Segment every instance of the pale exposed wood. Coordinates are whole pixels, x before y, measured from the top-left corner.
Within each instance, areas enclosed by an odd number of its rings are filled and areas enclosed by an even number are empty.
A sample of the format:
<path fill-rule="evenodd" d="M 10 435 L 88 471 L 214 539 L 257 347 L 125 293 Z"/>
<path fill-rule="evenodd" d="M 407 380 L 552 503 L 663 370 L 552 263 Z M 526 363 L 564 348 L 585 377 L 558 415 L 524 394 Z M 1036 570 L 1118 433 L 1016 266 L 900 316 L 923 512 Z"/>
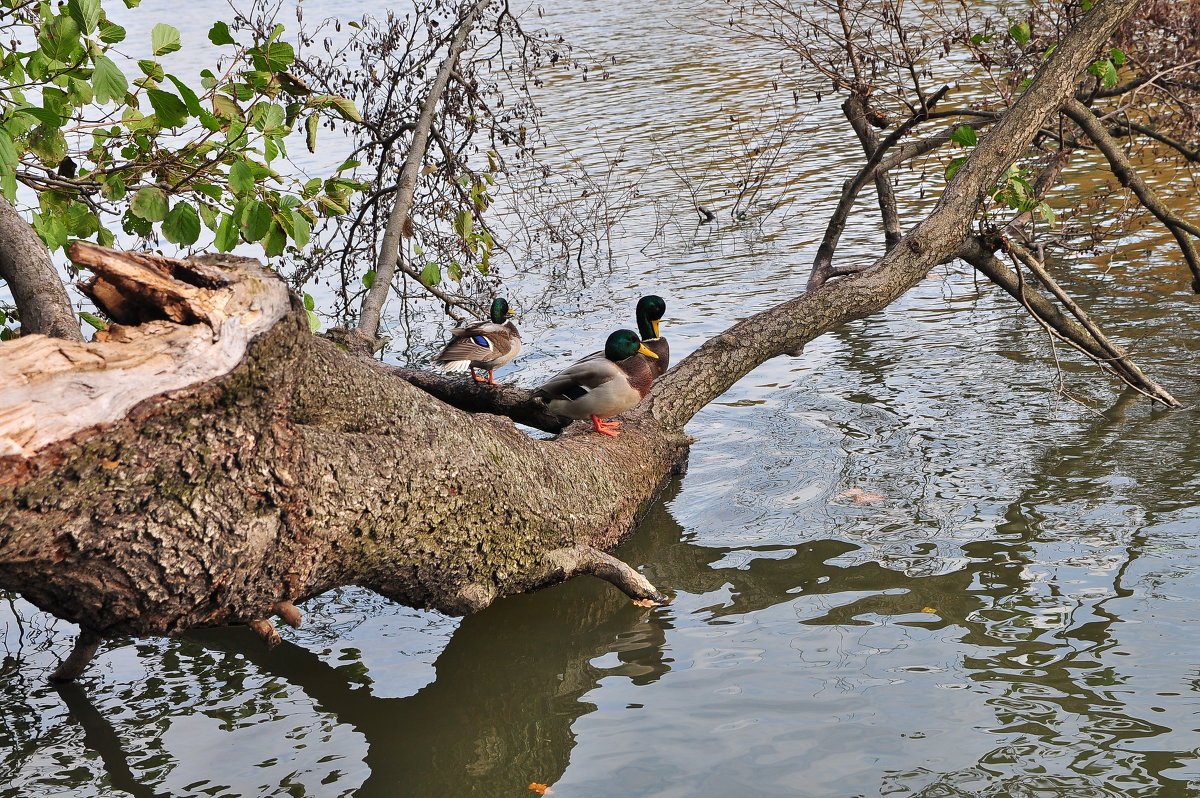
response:
<path fill-rule="evenodd" d="M 88 344 L 35 334 L 7 343 L 0 364 L 0 455 L 31 455 L 49 443 L 66 438 L 84 429 L 120 419 L 136 404 L 150 397 L 203 382 L 227 373 L 244 358 L 249 341 L 266 331 L 286 315 L 291 305 L 286 285 L 247 259 L 219 259 L 227 264 L 223 270 L 198 261 L 188 262 L 134 253 L 122 253 L 79 242 L 72 247 L 71 256 L 95 274 L 87 288 L 106 313 L 139 326 L 112 325 Z"/>

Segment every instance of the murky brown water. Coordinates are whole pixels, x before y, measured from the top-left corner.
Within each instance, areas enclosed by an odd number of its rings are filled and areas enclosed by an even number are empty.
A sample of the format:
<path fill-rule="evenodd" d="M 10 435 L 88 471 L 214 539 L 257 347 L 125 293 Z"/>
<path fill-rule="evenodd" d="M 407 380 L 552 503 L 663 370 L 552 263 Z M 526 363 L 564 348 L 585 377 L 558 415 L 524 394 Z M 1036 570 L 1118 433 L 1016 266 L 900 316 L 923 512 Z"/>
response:
<path fill-rule="evenodd" d="M 1052 349 L 1035 325 L 994 289 L 954 266 L 942 269 L 890 309 L 812 342 L 804 356 L 766 363 L 694 420 L 690 471 L 668 491 L 622 554 L 677 599 L 652 612 L 632 607 L 607 586 L 586 579 L 506 601 L 461 622 L 399 608 L 362 591 L 344 590 L 309 603 L 306 628 L 268 655 L 249 634 L 234 630 L 107 646 L 82 688 L 55 693 L 42 680 L 69 645 L 68 629 L 24 608 L 22 628 L 4 611 L 6 657 L 0 689 L 0 796 L 526 796 L 536 780 L 571 798 L 625 796 L 1184 796 L 1200 794 L 1200 514 L 1196 412 L 1157 410 L 1116 390 L 1063 352 L 1066 385 L 1088 408 L 1058 394 Z M 856 153 L 852 142 L 803 137 L 741 224 L 730 220 L 742 149 L 732 143 L 769 87 L 771 58 L 683 34 L 695 9 L 675 4 L 572 2 L 545 19 L 591 52 L 618 55 L 610 79 L 551 78 L 543 96 L 557 139 L 595 160 L 625 151 L 611 178 L 639 183 L 614 232 L 612 261 L 584 263 L 586 287 L 533 274 L 513 284 L 530 350 L 505 375 L 529 386 L 631 319 L 634 299 L 652 289 L 668 298 L 671 347 L 681 356 L 728 323 L 800 291 L 831 201 Z M 1070 286 L 1189 407 L 1199 399 L 1195 300 L 1185 294 L 1185 270 L 1163 238 L 1148 236 L 1130 262 L 1079 264 Z M 878 243 L 867 225 L 847 231 L 845 253 L 869 258 Z M 725 214 L 720 224 L 697 226 L 689 186 Z M 836 105 L 803 109 L 811 121 L 838 125 Z"/>

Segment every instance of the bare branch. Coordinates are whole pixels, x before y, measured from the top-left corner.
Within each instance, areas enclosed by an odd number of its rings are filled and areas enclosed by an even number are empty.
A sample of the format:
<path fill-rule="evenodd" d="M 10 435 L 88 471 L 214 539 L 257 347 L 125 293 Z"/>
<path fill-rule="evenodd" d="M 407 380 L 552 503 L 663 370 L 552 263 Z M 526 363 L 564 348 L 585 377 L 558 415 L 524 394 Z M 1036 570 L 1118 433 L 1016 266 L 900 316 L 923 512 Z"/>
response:
<path fill-rule="evenodd" d="M 363 301 L 357 330 L 365 338 L 377 338 L 381 312 L 396 269 L 402 232 L 412 206 L 417 180 L 427 149 L 434 117 L 444 91 L 476 20 L 491 0 L 478 0 L 461 22 L 450 44 L 448 52 L 422 104 L 420 115 L 413 131 L 413 137 L 400 175 L 399 186 L 385 232 L 381 241 L 376 271 L 376 279 Z"/>
<path fill-rule="evenodd" d="M 1193 275 L 1192 290 L 1200 295 L 1200 250 L 1193 238 L 1200 238 L 1200 227 L 1181 218 L 1159 199 L 1153 190 L 1141 177 L 1132 163 L 1091 110 L 1077 100 L 1073 99 L 1064 104 L 1063 111 L 1084 130 L 1105 156 L 1121 184 L 1132 190 L 1142 204 L 1164 224 L 1176 239 Z"/>

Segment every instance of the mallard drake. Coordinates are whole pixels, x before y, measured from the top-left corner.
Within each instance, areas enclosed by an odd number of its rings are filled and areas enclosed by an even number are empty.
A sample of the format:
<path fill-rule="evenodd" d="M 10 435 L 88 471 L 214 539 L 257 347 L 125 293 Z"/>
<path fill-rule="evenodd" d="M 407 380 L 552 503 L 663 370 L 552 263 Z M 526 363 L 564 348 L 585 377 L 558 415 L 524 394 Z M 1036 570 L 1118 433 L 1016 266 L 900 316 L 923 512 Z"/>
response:
<path fill-rule="evenodd" d="M 657 355 L 657 359 L 650 360 L 649 364 L 655 377 L 661 376 L 669 367 L 669 342 L 659 334 L 659 320 L 663 318 L 666 308 L 665 301 L 658 295 L 646 295 L 638 301 L 635 312 L 642 343 Z"/>
<path fill-rule="evenodd" d="M 650 390 L 654 376 L 649 363 L 658 356 L 643 344 L 633 330 L 619 330 L 609 335 L 603 352 L 590 355 L 572 364 L 534 391 L 534 395 L 544 399 L 552 413 L 574 419 L 591 418 L 595 431 L 606 435 L 617 436 L 621 422 L 606 422 L 602 420 L 621 413 L 637 404 Z"/>
<path fill-rule="evenodd" d="M 495 385 L 494 370 L 512 361 L 522 350 L 520 334 L 515 324 L 507 317 L 515 315 L 504 298 L 497 298 L 492 302 L 489 321 L 478 321 L 451 331 L 452 339 L 433 361 L 447 371 L 470 370 L 471 376 L 476 382 L 484 382 L 475 373 L 475 368 L 488 370 L 487 383 Z"/>

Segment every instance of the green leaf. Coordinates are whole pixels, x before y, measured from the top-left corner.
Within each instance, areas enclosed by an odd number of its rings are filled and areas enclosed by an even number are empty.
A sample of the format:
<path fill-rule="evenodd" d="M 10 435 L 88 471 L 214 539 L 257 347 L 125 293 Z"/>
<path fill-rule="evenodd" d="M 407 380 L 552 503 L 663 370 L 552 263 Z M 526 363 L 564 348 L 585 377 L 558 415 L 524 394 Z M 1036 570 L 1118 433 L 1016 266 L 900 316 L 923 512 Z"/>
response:
<path fill-rule="evenodd" d="M 138 190 L 134 195 L 131 205 L 131 209 L 136 216 L 148 222 L 155 222 L 162 221 L 167 215 L 169 208 L 167 195 L 162 189 L 155 187 L 145 187 Z"/>
<path fill-rule="evenodd" d="M 101 192 L 105 199 L 112 201 L 119 201 L 124 199 L 127 193 L 127 188 L 123 177 L 119 173 L 115 173 L 104 176 L 100 179 L 101 185 Z"/>
<path fill-rule="evenodd" d="M 306 145 L 311 154 L 316 152 L 316 142 L 319 120 L 317 116 L 314 114 L 308 117 L 305 121 Z"/>
<path fill-rule="evenodd" d="M 113 61 L 106 56 L 101 55 L 94 58 L 93 84 L 96 102 L 102 104 L 112 101 L 123 101 L 128 88 L 128 83 L 126 77 Z"/>
<path fill-rule="evenodd" d="M 246 208 L 240 225 L 243 236 L 247 242 L 257 242 L 264 238 L 271 230 L 273 219 L 271 207 L 266 203 L 261 201 L 252 201 Z"/>
<path fill-rule="evenodd" d="M 473 231 L 473 214 L 468 210 L 462 210 L 456 215 L 453 226 L 455 232 L 465 241 L 469 240 Z"/>
<path fill-rule="evenodd" d="M 137 216 L 131 208 L 122 216 L 122 227 L 125 232 L 129 234 L 145 238 L 150 236 L 153 232 L 153 227 L 151 223 Z"/>
<path fill-rule="evenodd" d="M 173 94 L 159 89 L 147 89 L 147 95 L 158 119 L 160 126 L 167 128 L 179 127 L 185 124 L 189 117 L 188 109 L 183 101 Z"/>
<path fill-rule="evenodd" d="M 165 77 L 165 72 L 162 67 L 157 61 L 146 59 L 140 59 L 137 63 L 145 75 L 155 81 L 162 81 Z"/>
<path fill-rule="evenodd" d="M 270 226 L 268 233 L 265 237 L 262 242 L 265 254 L 269 257 L 275 257 L 281 255 L 286 248 L 287 234 L 283 227 L 278 221 L 274 221 Z"/>
<path fill-rule="evenodd" d="M 89 105 L 93 102 L 94 94 L 91 84 L 87 81 L 72 77 L 68 77 L 68 101 L 75 106 Z"/>
<path fill-rule="evenodd" d="M 204 115 L 204 111 L 195 92 L 175 76 L 168 73 L 165 77 L 173 83 L 183 99 L 188 111 L 192 116 L 199 117 Z"/>
<path fill-rule="evenodd" d="M 64 121 L 63 116 L 53 110 L 45 108 L 30 107 L 19 109 L 18 113 L 30 116 L 38 120 L 42 124 L 48 127 L 53 128 L 61 127 Z"/>
<path fill-rule="evenodd" d="M 1010 36 L 1020 44 L 1024 44 L 1030 41 L 1031 37 L 1031 29 L 1028 21 L 1020 21 L 1014 23 L 1009 29 Z"/>
<path fill-rule="evenodd" d="M 76 238 L 86 238 L 96 233 L 100 228 L 99 221 L 95 214 L 85 205 L 75 201 L 65 211 L 64 220 L 69 236 Z"/>
<path fill-rule="evenodd" d="M 320 320 L 316 313 L 315 313 L 310 310 L 306 312 L 310 332 L 315 333 L 321 326 Z"/>
<path fill-rule="evenodd" d="M 1104 59 L 1104 70 L 1102 76 L 1102 81 L 1105 86 L 1110 88 L 1116 86 L 1119 81 L 1119 74 L 1113 61 L 1109 59 Z"/>
<path fill-rule="evenodd" d="M 456 261 L 452 261 L 449 265 L 447 270 L 450 278 L 457 282 L 461 282 L 463 274 L 461 265 Z"/>
<path fill-rule="evenodd" d="M 38 44 L 43 54 L 51 60 L 65 63 L 72 62 L 84 53 L 80 26 L 69 16 L 56 16 L 49 19 L 38 34 Z"/>
<path fill-rule="evenodd" d="M 1042 218 L 1049 226 L 1055 225 L 1056 215 L 1053 209 L 1043 201 L 1037 205 L 1037 211 Z"/>
<path fill-rule="evenodd" d="M 427 286 L 433 286 L 439 283 L 441 279 L 441 273 L 439 264 L 431 262 L 424 266 L 419 276 L 420 282 Z"/>
<path fill-rule="evenodd" d="M 162 23 L 155 25 L 151 32 L 152 44 L 152 54 L 157 57 L 171 53 L 180 49 L 180 33 L 175 27 Z"/>
<path fill-rule="evenodd" d="M 58 213 L 43 214 L 34 212 L 32 220 L 32 225 L 39 236 L 49 249 L 53 251 L 66 248 L 68 237 L 67 229 L 62 215 Z"/>
<path fill-rule="evenodd" d="M 1109 57 L 1116 66 L 1119 67 L 1125 64 L 1127 57 L 1125 53 L 1119 49 L 1113 48 L 1109 50 Z"/>
<path fill-rule="evenodd" d="M 0 173 L 7 174 L 12 172 L 16 169 L 19 157 L 12 139 L 4 129 L 0 129 Z"/>
<path fill-rule="evenodd" d="M 234 98 L 221 94 L 217 94 L 212 97 L 214 112 L 219 116 L 229 119 L 240 120 L 244 119 L 244 113 Z"/>
<path fill-rule="evenodd" d="M 217 229 L 219 210 L 215 207 L 205 203 L 201 203 L 198 209 L 201 220 L 208 229 L 214 231 Z"/>
<path fill-rule="evenodd" d="M 269 134 L 279 134 L 288 132 L 284 124 L 286 116 L 285 108 L 275 103 L 261 102 L 254 105 L 250 111 L 250 120 L 254 127 Z"/>
<path fill-rule="evenodd" d="M 261 52 L 268 70 L 275 71 L 283 71 L 295 61 L 295 51 L 290 43 L 274 41 L 262 48 Z"/>
<path fill-rule="evenodd" d="M 218 20 L 212 27 L 209 32 L 208 37 L 213 44 L 218 46 L 232 44 L 237 44 L 231 35 L 227 23 Z"/>
<path fill-rule="evenodd" d="M 968 158 L 965 156 L 960 156 L 951 161 L 946 168 L 945 173 L 945 177 L 947 181 L 951 180 L 959 169 Z"/>
<path fill-rule="evenodd" d="M 68 0 L 67 11 L 71 17 L 85 34 L 89 34 L 96 30 L 100 18 L 101 10 L 99 0 Z"/>
<path fill-rule="evenodd" d="M 291 210 L 290 215 L 292 226 L 292 237 L 295 246 L 299 249 L 305 248 L 311 239 L 311 225 L 306 216 L 298 210 Z"/>
<path fill-rule="evenodd" d="M 367 290 L 371 289 L 375 283 L 376 279 L 376 270 L 369 270 L 362 276 L 362 283 Z"/>
<path fill-rule="evenodd" d="M 194 207 L 187 202 L 178 202 L 167 215 L 162 224 L 162 231 L 167 240 L 179 245 L 189 246 L 197 241 L 201 228 L 201 221 Z"/>
<path fill-rule="evenodd" d="M 306 310 L 311 311 L 315 310 L 315 300 L 310 294 L 306 293 L 303 296 L 303 303 Z"/>
<path fill-rule="evenodd" d="M 359 123 L 363 121 L 361 115 L 352 100 L 343 97 L 328 95 L 316 95 L 309 100 L 314 107 L 333 107 L 338 114 L 348 121 Z"/>
<path fill-rule="evenodd" d="M 220 222 L 216 230 L 215 240 L 214 244 L 219 252 L 230 252 L 238 243 L 238 227 L 232 214 L 223 214 Z"/>
<path fill-rule="evenodd" d="M 56 167 L 67 154 L 67 143 L 64 135 L 60 129 L 43 126 L 37 126 L 29 135 L 27 140 L 29 149 L 38 157 L 42 164 L 48 167 Z"/>
<path fill-rule="evenodd" d="M 97 330 L 103 330 L 107 329 L 108 325 L 105 321 L 94 314 L 84 311 L 80 311 L 77 315 L 85 322 Z"/>
<path fill-rule="evenodd" d="M 119 43 L 126 38 L 127 32 L 125 28 L 107 20 L 100 21 L 100 32 L 99 37 L 102 42 L 109 44 Z"/>
<path fill-rule="evenodd" d="M 255 185 L 255 179 L 254 174 L 250 166 L 244 161 L 239 160 L 232 164 L 229 171 L 229 185 L 235 194 L 246 194 L 252 191 Z"/>
<path fill-rule="evenodd" d="M 951 136 L 951 140 L 965 147 L 974 147 L 977 143 L 977 133 L 974 128 L 968 125 L 963 125 L 956 128 Z"/>

